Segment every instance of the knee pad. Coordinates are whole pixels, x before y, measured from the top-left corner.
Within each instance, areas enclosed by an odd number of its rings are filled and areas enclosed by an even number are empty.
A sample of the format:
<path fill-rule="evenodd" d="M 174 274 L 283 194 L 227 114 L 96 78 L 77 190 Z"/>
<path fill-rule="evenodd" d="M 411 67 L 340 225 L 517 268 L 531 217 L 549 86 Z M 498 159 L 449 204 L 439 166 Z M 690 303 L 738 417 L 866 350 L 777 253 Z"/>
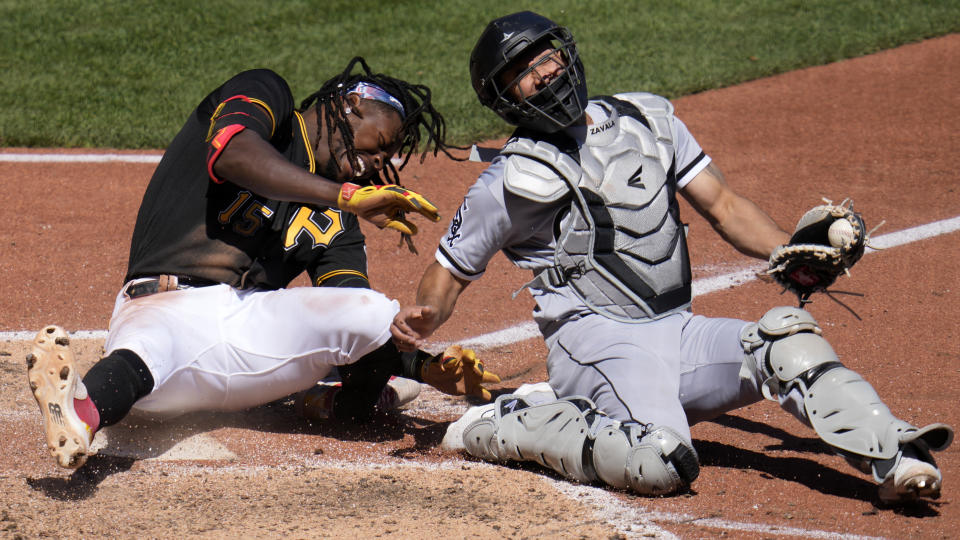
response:
<path fill-rule="evenodd" d="M 674 431 L 664 427 L 648 430 L 636 423 L 623 424 L 606 416 L 586 397 L 574 397 L 534 402 L 535 396 L 506 395 L 498 397 L 494 409 L 465 428 L 463 438 L 466 449 L 470 454 L 491 461 L 534 461 L 576 481 L 587 483 L 599 480 L 621 489 L 630 488 L 645 495 L 666 495 L 687 486 L 698 476 L 699 468 L 695 451 Z"/>
<path fill-rule="evenodd" d="M 745 368 L 755 361 L 751 368 L 761 382 L 761 390 L 768 399 L 783 401 L 791 393 L 800 397 L 805 418 L 824 441 L 841 452 L 873 459 L 888 459 L 897 455 L 899 448 L 918 432 L 917 428 L 895 417 L 870 384 L 857 373 L 842 365 L 829 343 L 820 335 L 821 331 L 812 315 L 799 308 L 780 307 L 770 310 L 758 323 L 747 326 L 740 337 L 746 354 Z M 945 437 L 932 430 L 932 438 Z"/>
<path fill-rule="evenodd" d="M 595 435 L 591 454 L 592 464 L 599 478 L 609 485 L 620 488 L 630 488 L 643 495 L 669 495 L 687 487 L 699 476 L 698 457 L 693 447 L 687 444 L 674 430 L 663 426 L 650 429 L 635 423 L 605 426 Z"/>
<path fill-rule="evenodd" d="M 746 326 L 740 336 L 742 346 L 745 353 L 744 364 L 741 370 L 741 378 L 755 380 L 765 398 L 776 401 L 780 392 L 778 370 L 789 379 L 794 378 L 782 371 L 783 365 L 775 369 L 770 363 L 771 345 L 781 339 L 799 334 L 810 335 L 800 339 L 813 343 L 817 340 L 810 337 L 819 337 L 821 330 L 812 315 L 802 309 L 790 307 L 776 307 L 767 312 L 758 322 Z M 822 357 L 815 360 L 821 363 L 823 359 L 837 360 L 832 348 Z M 803 365 L 793 365 L 788 367 L 795 376 L 796 369 L 802 369 Z M 792 344 L 799 345 L 795 340 Z"/>

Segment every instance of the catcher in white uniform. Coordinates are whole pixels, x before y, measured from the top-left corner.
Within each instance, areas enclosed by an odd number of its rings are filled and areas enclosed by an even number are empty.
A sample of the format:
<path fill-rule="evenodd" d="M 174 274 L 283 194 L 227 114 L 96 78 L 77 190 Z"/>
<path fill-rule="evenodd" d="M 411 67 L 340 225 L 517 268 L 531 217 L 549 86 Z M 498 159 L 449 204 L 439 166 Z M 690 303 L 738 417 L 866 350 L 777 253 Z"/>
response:
<path fill-rule="evenodd" d="M 400 187 L 392 157 L 399 156 L 401 169 L 425 133 L 434 152 L 445 150 L 443 117 L 431 106 L 429 89 L 371 71 L 359 56 L 296 108 L 288 84 L 276 73 L 263 69 L 241 72 L 218 87 L 201 101 L 167 149 L 144 195 L 132 240 L 126 280 L 117 297 L 103 356 L 80 380 L 65 330 L 51 325 L 39 332 L 27 361 L 29 384 L 43 416 L 46 440 L 52 454 L 63 467 L 79 467 L 87 460 L 94 432 L 123 419 L 132 409 L 161 416 L 199 410 L 242 410 L 306 390 L 296 403 L 311 418 L 369 419 L 377 405 L 395 405 L 400 398 L 415 398 L 421 380 L 452 394 L 474 393 L 489 396 L 478 384 L 499 379 L 483 371 L 472 352 L 455 348 L 435 357 L 421 353 L 402 356 L 390 340 L 389 326 L 399 304 L 370 288 L 366 272 L 365 244 L 358 217 L 411 236 L 417 231 L 403 212 L 415 212 L 437 222 L 437 209 L 419 194 Z M 304 271 L 314 287 L 285 288 Z M 342 382 L 314 386 L 336 369 Z M 388 381 L 401 374 L 407 384 L 393 388 Z"/>
<path fill-rule="evenodd" d="M 492 20 L 478 40 L 470 60 L 471 79 L 480 101 L 518 129 L 468 192 L 419 287 L 416 306 L 402 308 L 393 321 L 393 338 L 402 350 L 416 347 L 449 317 L 463 288 L 482 276 L 490 258 L 500 250 L 519 267 L 532 270 L 535 278 L 526 285 L 536 301 L 534 315 L 548 347 L 549 388 L 537 384 L 473 409 L 449 428 L 445 444 L 491 461 L 533 460 L 579 482 L 599 482 L 649 495 L 674 494 L 687 488 L 699 475 L 698 459 L 688 426 L 765 398 L 776 400 L 852 464 L 877 479 L 881 500 L 888 502 L 939 496 L 942 478 L 929 451 L 945 449 L 952 441 L 952 428 L 941 423 L 918 428 L 895 417 L 861 376 L 841 364 L 810 313 L 795 307 L 775 307 L 756 323 L 691 314 L 691 271 L 676 196 L 678 191 L 740 252 L 775 262 L 772 273 L 804 301 L 835 278 L 812 263 L 782 257 L 805 250 L 814 229 L 824 234 L 830 222 L 844 218 L 860 236 L 854 243 L 814 246 L 840 273 L 860 257 L 865 239 L 860 218 L 841 205 L 816 208 L 806 215 L 794 235 L 787 234 L 753 203 L 733 191 L 664 98 L 643 92 L 588 98 L 583 67 L 570 32 L 550 20 L 528 11 Z"/>

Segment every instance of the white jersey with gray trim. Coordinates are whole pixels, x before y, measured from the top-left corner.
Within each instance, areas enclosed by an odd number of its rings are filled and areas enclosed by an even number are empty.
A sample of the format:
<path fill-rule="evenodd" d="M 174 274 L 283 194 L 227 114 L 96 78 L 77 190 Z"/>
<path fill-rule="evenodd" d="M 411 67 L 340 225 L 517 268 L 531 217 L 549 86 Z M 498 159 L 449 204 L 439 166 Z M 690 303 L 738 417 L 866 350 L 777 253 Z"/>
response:
<path fill-rule="evenodd" d="M 565 181 L 555 171 L 553 181 L 540 170 L 540 176 L 548 179 L 541 185 L 530 186 L 532 192 L 519 195 L 515 185 L 506 190 L 505 177 L 510 169 L 519 165 L 529 167 L 537 162 L 521 156 L 498 156 L 471 187 L 451 223 L 448 233 L 441 241 L 436 254 L 437 261 L 459 278 L 477 280 L 484 272 L 489 261 L 497 251 L 501 251 L 518 267 L 531 270 L 537 275 L 554 266 L 560 222 L 572 207 Z M 668 113 L 662 117 L 671 131 L 673 156 L 661 156 L 673 169 L 671 193 L 682 188 L 711 162 L 682 122 Z M 583 299 L 567 285 L 556 286 L 541 281 L 529 287 L 538 305 L 535 315 L 542 325 L 551 321 L 560 321 L 592 310 Z M 604 146 L 619 129 L 616 113 L 595 99 L 586 108 L 593 124 L 566 130 L 579 147 L 581 156 L 587 153 L 586 144 Z M 659 100 L 672 110 L 666 100 L 650 94 L 628 94 L 615 96 L 619 99 L 640 97 Z M 650 129 L 629 118 L 642 129 Z"/>

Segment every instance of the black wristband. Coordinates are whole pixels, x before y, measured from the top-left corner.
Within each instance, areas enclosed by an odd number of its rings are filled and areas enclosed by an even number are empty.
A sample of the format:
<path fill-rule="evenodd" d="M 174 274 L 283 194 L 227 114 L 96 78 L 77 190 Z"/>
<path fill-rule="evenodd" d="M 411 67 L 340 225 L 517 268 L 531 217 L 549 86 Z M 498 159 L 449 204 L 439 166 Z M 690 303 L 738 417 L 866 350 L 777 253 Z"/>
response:
<path fill-rule="evenodd" d="M 422 350 L 418 350 L 413 352 L 407 352 L 401 353 L 402 373 L 402 377 L 422 382 L 422 368 L 425 362 L 435 356 Z"/>

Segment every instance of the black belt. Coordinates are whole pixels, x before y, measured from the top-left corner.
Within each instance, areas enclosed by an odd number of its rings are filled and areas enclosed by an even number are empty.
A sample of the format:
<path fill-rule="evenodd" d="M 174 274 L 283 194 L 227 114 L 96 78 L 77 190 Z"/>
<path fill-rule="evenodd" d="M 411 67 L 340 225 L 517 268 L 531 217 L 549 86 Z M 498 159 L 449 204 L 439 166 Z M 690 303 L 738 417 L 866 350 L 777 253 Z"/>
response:
<path fill-rule="evenodd" d="M 124 291 L 124 295 L 131 299 L 137 298 L 163 292 L 216 285 L 220 282 L 198 278 L 193 278 L 188 276 L 166 275 L 151 277 L 137 283 L 128 286 Z"/>

